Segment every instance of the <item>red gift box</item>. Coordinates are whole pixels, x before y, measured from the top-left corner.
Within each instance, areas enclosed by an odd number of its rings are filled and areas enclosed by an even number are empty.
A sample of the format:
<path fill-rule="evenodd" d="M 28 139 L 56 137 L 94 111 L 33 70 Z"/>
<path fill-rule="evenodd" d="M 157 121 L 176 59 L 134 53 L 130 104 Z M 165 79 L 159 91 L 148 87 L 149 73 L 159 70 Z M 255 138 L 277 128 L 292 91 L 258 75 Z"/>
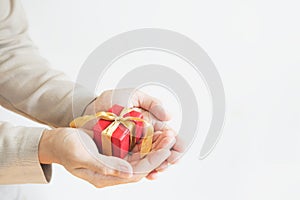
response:
<path fill-rule="evenodd" d="M 93 128 L 94 136 L 94 140 L 97 146 L 100 153 L 110 156 L 114 156 L 124 158 L 137 142 L 142 139 L 143 129 L 143 121 L 138 121 L 132 120 L 134 126 L 131 126 L 131 131 L 121 123 L 118 126 L 115 130 L 109 131 L 113 133 L 107 134 L 108 130 L 106 129 L 114 122 L 108 120 L 100 119 Z M 134 109 L 130 109 L 127 113 L 122 106 L 118 105 L 114 105 L 114 106 L 107 111 L 113 113 L 116 115 L 122 117 L 130 117 L 143 118 L 142 114 Z"/>

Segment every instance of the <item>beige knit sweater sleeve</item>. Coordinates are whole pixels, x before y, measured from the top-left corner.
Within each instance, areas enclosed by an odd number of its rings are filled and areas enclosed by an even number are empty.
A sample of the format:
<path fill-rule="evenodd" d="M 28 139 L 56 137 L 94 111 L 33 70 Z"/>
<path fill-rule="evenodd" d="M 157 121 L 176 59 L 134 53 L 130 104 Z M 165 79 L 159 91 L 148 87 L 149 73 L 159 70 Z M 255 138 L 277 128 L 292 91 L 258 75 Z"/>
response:
<path fill-rule="evenodd" d="M 27 34 L 28 27 L 21 3 L 17 0 L 0 0 L 0 102 L 1 106 L 38 122 L 55 127 L 59 127 L 68 126 L 68 124 L 74 117 L 81 115 L 85 107 L 94 98 L 93 94 L 69 81 L 63 73 L 50 68 L 46 60 L 41 57 Z M 48 182 L 51 172 L 51 166 L 40 166 L 38 159 L 38 145 L 43 129 L 37 128 L 19 127 L 15 127 L 7 123 L 2 122 L 0 125 L 0 184 L 31 183 L 39 183 Z M 72 113 L 72 101 L 75 101 L 77 113 Z M 76 97 L 72 96 L 74 87 L 80 91 Z"/>

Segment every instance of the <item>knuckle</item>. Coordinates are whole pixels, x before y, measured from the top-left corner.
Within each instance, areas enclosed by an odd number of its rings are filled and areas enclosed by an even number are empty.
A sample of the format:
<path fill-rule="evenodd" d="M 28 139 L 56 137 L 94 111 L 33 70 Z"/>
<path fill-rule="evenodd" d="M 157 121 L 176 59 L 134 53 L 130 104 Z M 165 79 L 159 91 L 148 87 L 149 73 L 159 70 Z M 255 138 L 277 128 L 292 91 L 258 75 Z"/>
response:
<path fill-rule="evenodd" d="M 106 90 L 102 93 L 104 94 L 108 94 L 114 91 L 111 89 L 108 90 Z"/>
<path fill-rule="evenodd" d="M 108 169 L 105 167 L 103 167 L 102 170 L 103 175 L 107 176 L 108 174 Z"/>
<path fill-rule="evenodd" d="M 104 188 L 104 185 L 102 184 L 92 184 L 97 188 Z"/>
<path fill-rule="evenodd" d="M 105 90 L 105 91 L 101 93 L 100 98 L 100 99 L 107 96 L 111 95 L 112 91 L 113 90 Z"/>
<path fill-rule="evenodd" d="M 132 179 L 132 183 L 135 183 L 140 181 L 143 177 L 144 176 L 138 176 Z"/>
<path fill-rule="evenodd" d="M 162 101 L 159 99 L 153 97 L 154 106 L 155 105 L 162 105 Z"/>
<path fill-rule="evenodd" d="M 104 176 L 112 175 L 112 170 L 107 167 L 108 166 L 104 166 L 100 169 L 102 169 L 102 172 Z"/>

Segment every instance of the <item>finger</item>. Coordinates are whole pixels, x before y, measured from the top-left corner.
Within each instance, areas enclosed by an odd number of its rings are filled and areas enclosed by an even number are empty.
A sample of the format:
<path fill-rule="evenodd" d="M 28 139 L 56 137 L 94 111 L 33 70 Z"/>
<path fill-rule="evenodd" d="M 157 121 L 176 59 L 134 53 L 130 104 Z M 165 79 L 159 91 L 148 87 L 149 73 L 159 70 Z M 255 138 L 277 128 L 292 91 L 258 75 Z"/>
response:
<path fill-rule="evenodd" d="M 160 101 L 157 99 L 143 92 L 139 91 L 135 91 L 135 92 L 132 99 L 133 106 L 138 107 L 140 107 L 148 111 L 154 115 L 157 118 L 162 121 L 167 121 L 171 119 L 171 117 L 169 113 L 164 109 Z"/>
<path fill-rule="evenodd" d="M 152 122 L 155 131 L 162 131 L 171 129 L 168 124 L 162 121 L 156 120 L 156 122 L 155 120 L 153 124 Z"/>
<path fill-rule="evenodd" d="M 134 166 L 134 172 L 137 173 L 147 174 L 153 170 L 155 169 L 170 156 L 171 152 L 169 150 L 165 149 L 159 149 L 161 150 L 151 152 L 144 158 L 142 160 L 138 162 L 136 166 Z"/>
<path fill-rule="evenodd" d="M 153 143 L 158 143 L 163 139 L 167 137 L 168 138 L 175 138 L 175 137 L 172 132 L 171 132 L 167 130 L 163 131 L 155 131 L 153 137 Z"/>
<path fill-rule="evenodd" d="M 122 177 L 127 178 L 132 176 L 133 170 L 131 165 L 126 161 L 122 159 L 116 157 L 110 156 L 101 156 L 104 158 L 100 159 L 105 163 L 107 175 L 113 175 Z"/>
<path fill-rule="evenodd" d="M 146 177 L 148 180 L 156 180 L 158 177 L 158 172 L 155 170 L 153 170 L 153 171 L 149 173 Z"/>
<path fill-rule="evenodd" d="M 174 136 L 168 132 L 163 132 L 159 131 L 155 133 L 153 138 L 152 150 L 167 149 L 171 149 L 173 145 L 174 145 L 176 141 Z M 132 162 L 140 159 L 140 152 L 142 144 L 140 143 L 135 145 L 130 154 L 129 153 L 125 159 L 129 161 L 130 162 Z"/>
<path fill-rule="evenodd" d="M 176 141 L 175 137 L 170 135 L 164 134 L 163 134 L 157 139 L 158 140 L 154 142 L 153 145 L 152 149 L 156 150 L 161 149 L 171 149 L 174 145 L 176 142 Z"/>
<path fill-rule="evenodd" d="M 150 148 L 154 150 L 163 149 L 171 149 L 174 144 L 175 144 L 176 140 L 174 136 L 168 132 L 163 132 L 159 131 L 154 133 L 153 140 L 152 148 Z M 131 151 L 132 155 L 129 154 L 127 158 L 130 158 L 130 161 L 135 159 L 135 154 L 138 156 L 142 146 L 142 142 L 138 143 L 138 145 L 137 143 Z M 133 156 L 134 158 L 132 158 Z"/>
<path fill-rule="evenodd" d="M 164 161 L 160 166 L 156 168 L 156 171 L 161 172 L 165 171 L 168 167 L 169 166 L 167 161 Z"/>
<path fill-rule="evenodd" d="M 178 162 L 181 157 L 183 156 L 183 152 L 185 151 L 186 147 L 186 146 L 183 140 L 178 135 L 176 138 L 176 142 L 172 148 L 171 150 L 171 154 L 169 158 L 167 160 L 170 164 L 174 164 Z"/>
<path fill-rule="evenodd" d="M 100 188 L 117 185 L 126 183 L 135 182 L 139 180 L 140 179 L 134 178 L 136 177 L 128 178 L 124 179 L 124 178 L 117 177 L 106 175 L 106 176 L 85 168 L 79 168 L 72 172 L 72 174 L 84 180 L 85 180 L 93 185 L 98 188 Z"/>
<path fill-rule="evenodd" d="M 159 143 L 166 137 L 168 137 L 169 133 L 164 132 L 160 131 L 156 131 L 153 136 L 152 145 L 152 149 L 156 149 L 153 147 Z M 133 148 L 131 151 L 133 153 L 139 152 L 141 150 L 142 144 L 142 140 L 140 140 Z"/>
<path fill-rule="evenodd" d="M 162 131 L 167 129 L 171 129 L 170 128 L 166 122 L 164 121 L 162 121 L 155 117 L 153 114 L 146 110 L 142 109 L 142 111 L 143 119 L 147 121 L 148 122 L 153 125 L 155 131 Z"/>
<path fill-rule="evenodd" d="M 172 149 L 175 151 L 182 153 L 186 150 L 187 147 L 184 140 L 183 141 L 182 137 L 178 136 L 176 136 L 176 143 L 174 145 Z"/>
<path fill-rule="evenodd" d="M 155 132 L 154 133 L 153 138 L 152 143 L 153 141 L 152 148 L 164 138 L 162 134 L 164 133 L 161 131 L 157 131 Z"/>
<path fill-rule="evenodd" d="M 167 162 L 171 164 L 175 164 L 178 163 L 178 162 L 183 155 L 184 154 L 173 150 L 171 151 L 171 155 L 168 157 Z"/>
<path fill-rule="evenodd" d="M 126 158 L 127 161 L 131 163 L 131 165 L 135 165 L 137 162 L 141 160 L 141 154 L 139 150 L 138 150 L 135 152 L 130 154 L 130 155 L 128 154 Z"/>
<path fill-rule="evenodd" d="M 127 178 L 132 176 L 133 170 L 131 165 L 126 161 L 122 159 L 115 157 L 111 156 L 107 156 L 99 154 L 98 157 L 98 158 L 91 159 L 87 165 L 88 169 L 95 171 L 104 175 L 108 175 L 115 176 L 123 178 Z"/>

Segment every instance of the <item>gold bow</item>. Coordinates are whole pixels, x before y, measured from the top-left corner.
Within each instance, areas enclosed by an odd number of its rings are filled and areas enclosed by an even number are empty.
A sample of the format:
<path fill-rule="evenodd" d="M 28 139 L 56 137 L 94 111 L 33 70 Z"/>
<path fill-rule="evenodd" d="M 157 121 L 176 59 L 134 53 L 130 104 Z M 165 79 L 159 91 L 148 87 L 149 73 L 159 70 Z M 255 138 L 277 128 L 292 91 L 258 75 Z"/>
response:
<path fill-rule="evenodd" d="M 111 156 L 112 154 L 111 137 L 114 132 L 118 127 L 121 124 L 128 128 L 130 132 L 130 149 L 131 151 L 136 142 L 135 139 L 135 125 L 134 121 L 144 122 L 144 135 L 142 141 L 140 153 L 141 157 L 143 157 L 149 153 L 151 149 L 154 130 L 152 124 L 151 124 L 143 119 L 135 117 L 128 116 L 127 118 L 123 115 L 135 109 L 130 109 L 124 108 L 119 116 L 111 112 L 103 112 L 105 111 L 98 112 L 93 115 L 87 115 L 77 118 L 70 122 L 69 126 L 73 128 L 79 128 L 84 126 L 88 122 L 95 119 L 100 119 L 107 120 L 112 122 L 107 128 L 103 130 L 101 134 L 102 144 L 102 148 L 103 154 Z"/>

